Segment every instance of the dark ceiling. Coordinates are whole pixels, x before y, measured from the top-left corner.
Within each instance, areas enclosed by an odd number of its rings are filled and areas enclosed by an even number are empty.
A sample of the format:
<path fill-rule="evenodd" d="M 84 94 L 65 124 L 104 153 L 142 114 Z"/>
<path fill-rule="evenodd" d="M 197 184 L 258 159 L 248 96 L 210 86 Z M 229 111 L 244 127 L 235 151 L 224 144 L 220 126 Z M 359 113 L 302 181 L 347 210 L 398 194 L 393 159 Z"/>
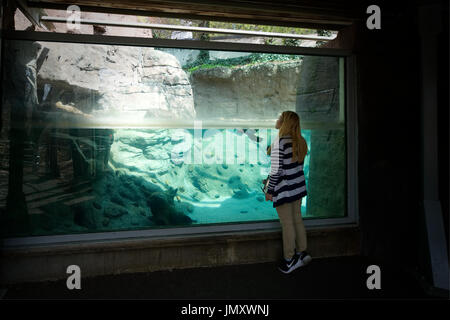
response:
<path fill-rule="evenodd" d="M 449 0 L 342 0 L 282 0 L 278 1 L 258 0 L 229 0 L 225 1 L 195 0 L 188 1 L 182 0 L 110 0 L 106 1 L 98 0 L 22 0 L 32 7 L 45 7 L 65 10 L 71 4 L 77 4 L 83 11 L 117 13 L 147 16 L 174 17 L 178 18 L 202 20 L 216 20 L 242 23 L 263 24 L 336 30 L 352 24 L 356 21 L 365 21 L 368 16 L 367 9 L 369 5 L 376 4 L 382 8 L 382 16 L 386 18 L 395 19 L 402 16 L 408 9 L 416 10 L 418 6 L 444 2 Z"/>

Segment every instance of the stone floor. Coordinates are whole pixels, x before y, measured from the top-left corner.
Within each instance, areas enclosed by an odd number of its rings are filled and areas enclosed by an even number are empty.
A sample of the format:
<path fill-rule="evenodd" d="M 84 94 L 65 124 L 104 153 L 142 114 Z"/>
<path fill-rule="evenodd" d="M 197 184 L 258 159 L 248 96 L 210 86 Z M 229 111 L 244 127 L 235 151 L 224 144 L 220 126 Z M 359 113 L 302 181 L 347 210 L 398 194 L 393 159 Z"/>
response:
<path fill-rule="evenodd" d="M 323 258 L 314 260 L 306 267 L 299 269 L 288 275 L 283 274 L 278 271 L 274 262 L 257 264 L 227 266 L 208 268 L 185 269 L 147 273 L 112 275 L 81 279 L 81 290 L 68 290 L 65 280 L 50 282 L 19 284 L 7 287 L 3 299 L 146 299 L 171 300 L 186 299 L 193 300 L 268 299 L 272 300 L 289 299 L 334 299 L 435 299 L 436 297 L 428 296 L 411 274 L 403 272 L 396 266 L 384 264 L 378 264 L 381 270 L 381 290 L 368 290 L 366 283 L 369 276 L 366 272 L 369 265 L 374 264 L 362 256 Z"/>

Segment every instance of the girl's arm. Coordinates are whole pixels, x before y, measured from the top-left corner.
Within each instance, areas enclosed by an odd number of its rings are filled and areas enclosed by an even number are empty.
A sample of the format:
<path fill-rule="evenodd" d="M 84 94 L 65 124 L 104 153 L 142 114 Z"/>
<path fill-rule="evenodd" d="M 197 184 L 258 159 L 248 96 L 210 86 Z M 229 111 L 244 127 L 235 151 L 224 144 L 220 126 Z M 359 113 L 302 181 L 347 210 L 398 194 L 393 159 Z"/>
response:
<path fill-rule="evenodd" d="M 271 168 L 269 180 L 269 184 L 267 193 L 269 194 L 273 194 L 275 186 L 277 185 L 281 177 L 282 171 L 283 151 L 280 145 L 280 141 L 278 138 L 273 144 L 271 150 Z"/>

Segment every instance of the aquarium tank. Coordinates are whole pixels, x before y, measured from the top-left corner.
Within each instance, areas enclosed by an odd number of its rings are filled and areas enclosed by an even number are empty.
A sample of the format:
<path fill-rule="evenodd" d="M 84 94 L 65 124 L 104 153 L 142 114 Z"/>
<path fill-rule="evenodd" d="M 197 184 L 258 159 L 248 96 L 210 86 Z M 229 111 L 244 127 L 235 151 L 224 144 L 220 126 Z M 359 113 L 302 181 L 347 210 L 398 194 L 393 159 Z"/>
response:
<path fill-rule="evenodd" d="M 1 176 L 0 195 L 2 234 L 7 237 L 69 234 L 163 228 L 178 228 L 218 224 L 255 223 L 263 221 L 277 221 L 278 217 L 271 201 L 265 201 L 262 185 L 270 170 L 270 159 L 266 149 L 278 135 L 274 123 L 282 111 L 295 110 L 301 117 L 302 134 L 310 148 L 304 163 L 308 196 L 302 199 L 302 216 L 306 219 L 340 218 L 346 216 L 346 168 L 345 107 L 343 58 L 335 57 L 182 49 L 9 40 L 5 42 L 3 61 L 3 82 L 0 169 Z"/>

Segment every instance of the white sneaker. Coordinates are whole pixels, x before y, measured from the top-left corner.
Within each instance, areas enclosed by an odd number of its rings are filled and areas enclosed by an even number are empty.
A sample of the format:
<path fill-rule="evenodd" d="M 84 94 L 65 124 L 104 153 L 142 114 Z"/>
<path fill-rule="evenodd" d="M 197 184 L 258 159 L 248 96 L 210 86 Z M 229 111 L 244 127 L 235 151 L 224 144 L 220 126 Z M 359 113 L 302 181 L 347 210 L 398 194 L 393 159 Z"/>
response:
<path fill-rule="evenodd" d="M 305 251 L 304 251 L 300 253 L 297 253 L 294 255 L 298 256 L 298 260 L 296 264 L 293 268 L 295 269 L 300 267 L 305 266 L 311 262 L 312 261 L 312 257 Z"/>

